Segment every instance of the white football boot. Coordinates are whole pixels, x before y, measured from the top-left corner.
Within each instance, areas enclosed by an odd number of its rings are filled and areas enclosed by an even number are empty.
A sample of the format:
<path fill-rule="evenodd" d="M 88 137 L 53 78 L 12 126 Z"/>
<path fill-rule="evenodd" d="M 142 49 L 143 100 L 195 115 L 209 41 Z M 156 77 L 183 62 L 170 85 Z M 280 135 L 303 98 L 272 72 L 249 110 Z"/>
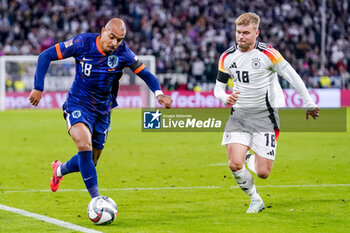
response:
<path fill-rule="evenodd" d="M 264 208 L 264 203 L 262 199 L 258 199 L 256 200 L 252 200 L 246 213 L 257 213 L 263 210 Z"/>

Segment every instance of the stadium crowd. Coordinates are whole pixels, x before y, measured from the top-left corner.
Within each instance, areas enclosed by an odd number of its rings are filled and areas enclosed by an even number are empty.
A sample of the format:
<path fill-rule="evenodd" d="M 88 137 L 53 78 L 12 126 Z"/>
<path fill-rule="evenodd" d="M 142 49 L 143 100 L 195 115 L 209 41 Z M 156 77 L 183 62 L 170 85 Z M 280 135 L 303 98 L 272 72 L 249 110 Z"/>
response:
<path fill-rule="evenodd" d="M 235 26 L 234 22 L 237 16 L 244 12 L 253 11 L 261 16 L 261 32 L 259 40 L 268 42 L 282 53 L 302 77 L 308 87 L 334 87 L 334 80 L 329 77 L 339 77 L 342 88 L 350 88 L 350 8 L 348 0 L 327 0 L 326 39 L 326 69 L 321 70 L 321 0 L 261 0 L 243 1 L 221 0 L 145 0 L 141 1 L 135 0 L 61 0 L 57 1 L 49 0 L 9 0 L 0 2 L 0 55 L 18 55 L 37 54 L 56 43 L 60 41 L 67 40 L 80 33 L 89 32 L 99 32 L 101 27 L 112 17 L 120 17 L 126 21 L 128 29 L 126 41 L 131 48 L 139 55 L 153 55 L 157 57 L 156 68 L 156 73 L 182 73 L 190 75 L 186 88 L 192 89 L 197 83 L 216 82 L 217 64 L 220 54 L 234 44 Z M 163 83 L 169 88 L 174 88 L 175 83 Z M 320 77 L 316 83 L 312 77 Z M 282 87 L 287 87 L 286 83 L 282 82 Z"/>

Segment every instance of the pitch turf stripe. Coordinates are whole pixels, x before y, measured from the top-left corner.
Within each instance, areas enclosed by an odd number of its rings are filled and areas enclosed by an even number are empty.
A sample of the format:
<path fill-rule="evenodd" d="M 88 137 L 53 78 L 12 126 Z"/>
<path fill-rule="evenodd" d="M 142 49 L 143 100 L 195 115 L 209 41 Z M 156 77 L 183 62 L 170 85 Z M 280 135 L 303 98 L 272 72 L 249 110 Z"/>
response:
<path fill-rule="evenodd" d="M 3 210 L 14 213 L 33 218 L 46 222 L 57 225 L 61 227 L 71 229 L 75 231 L 87 233 L 103 233 L 100 231 L 98 231 L 79 226 L 74 224 L 56 219 L 42 215 L 37 214 L 20 209 L 15 208 L 0 204 L 0 209 Z"/>
<path fill-rule="evenodd" d="M 193 187 L 154 187 L 144 188 L 140 187 L 138 188 L 125 188 L 103 189 L 98 189 L 101 191 L 120 191 L 141 190 L 173 190 L 194 189 L 220 189 L 225 188 L 227 187 L 219 186 L 195 186 Z M 257 188 L 293 188 L 314 187 L 345 187 L 350 186 L 350 184 L 310 184 L 308 185 L 271 185 L 257 186 Z M 26 193 L 47 192 L 51 192 L 51 190 L 7 190 L 9 191 L 4 191 L 1 193 Z M 87 192 L 87 190 L 85 189 L 61 189 L 57 191 L 60 192 Z M 231 186 L 228 188 L 240 188 L 237 186 Z"/>

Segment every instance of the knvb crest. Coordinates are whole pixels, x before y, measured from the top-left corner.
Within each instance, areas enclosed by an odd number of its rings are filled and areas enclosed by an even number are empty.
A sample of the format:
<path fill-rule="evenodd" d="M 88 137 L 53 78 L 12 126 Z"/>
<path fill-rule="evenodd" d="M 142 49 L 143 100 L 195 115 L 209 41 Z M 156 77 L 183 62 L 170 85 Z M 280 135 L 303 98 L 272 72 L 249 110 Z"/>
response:
<path fill-rule="evenodd" d="M 112 55 L 108 57 L 108 66 L 112 68 L 115 68 L 118 64 L 119 58 L 117 56 L 113 55 Z"/>
<path fill-rule="evenodd" d="M 146 129 L 160 129 L 161 127 L 161 114 L 158 109 L 156 112 L 152 111 L 147 111 L 143 112 L 143 128 Z"/>
<path fill-rule="evenodd" d="M 77 118 L 76 119 L 80 117 L 81 115 L 81 111 L 77 110 L 73 111 L 72 114 L 73 118 Z"/>

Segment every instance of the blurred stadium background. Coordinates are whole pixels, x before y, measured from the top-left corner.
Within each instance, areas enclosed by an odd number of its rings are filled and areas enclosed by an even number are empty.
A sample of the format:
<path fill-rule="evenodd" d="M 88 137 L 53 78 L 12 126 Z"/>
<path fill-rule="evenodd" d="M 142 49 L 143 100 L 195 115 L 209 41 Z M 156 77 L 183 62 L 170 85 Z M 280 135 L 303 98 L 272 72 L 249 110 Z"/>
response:
<path fill-rule="evenodd" d="M 220 0 L 216 1 L 204 0 L 175 0 L 171 1 L 153 0 L 136 1 L 116 0 L 93 1 L 81 0 L 40 1 L 28 0 L 1 0 L 0 5 L 0 58 L 4 60 L 4 56 L 13 55 L 20 57 L 27 55 L 37 55 L 42 51 L 58 42 L 67 40 L 80 33 L 89 32 L 98 32 L 111 17 L 122 17 L 127 24 L 126 42 L 136 54 L 155 56 L 154 65 L 157 76 L 165 90 L 173 91 L 174 105 L 180 107 L 217 107 L 221 105 L 217 102 L 212 104 L 212 91 L 216 77 L 218 59 L 221 53 L 234 43 L 234 21 L 239 14 L 248 11 L 254 11 L 262 17 L 260 40 L 271 43 L 288 60 L 301 76 L 308 88 L 315 88 L 315 99 L 321 99 L 325 96 L 331 96 L 325 104 L 320 107 L 337 107 L 349 105 L 349 91 L 345 91 L 350 87 L 350 5 L 348 0 L 302 0 L 282 1 L 270 0 L 236 1 Z M 35 57 L 31 66 L 18 62 L 3 62 L 1 67 L 3 75 L 2 84 L 6 86 L 7 97 L 5 103 L 3 95 L 1 103 L 8 108 L 20 108 L 31 107 L 22 100 L 32 88 L 28 79 L 34 75 Z M 130 101 L 139 94 L 135 91 L 133 94 L 121 93 L 120 98 L 129 98 L 120 107 L 138 107 L 151 104 L 136 100 Z M 69 68 L 50 68 L 49 76 L 63 76 L 73 78 L 75 72 Z M 62 78 L 50 91 L 67 91 L 70 85 L 69 81 L 63 84 Z M 141 81 L 127 75 L 122 84 L 127 85 L 140 85 Z M 282 88 L 290 88 L 288 83 L 281 78 Z M 298 106 L 297 101 L 291 100 L 289 106 Z M 287 99 L 294 94 L 286 90 Z M 43 108 L 59 105 L 47 103 Z M 189 96 L 199 101 L 195 102 L 188 100 Z M 319 88 L 332 90 L 318 92 Z M 5 78 L 7 85 L 3 84 Z M 62 92 L 60 97 L 64 99 Z"/>

